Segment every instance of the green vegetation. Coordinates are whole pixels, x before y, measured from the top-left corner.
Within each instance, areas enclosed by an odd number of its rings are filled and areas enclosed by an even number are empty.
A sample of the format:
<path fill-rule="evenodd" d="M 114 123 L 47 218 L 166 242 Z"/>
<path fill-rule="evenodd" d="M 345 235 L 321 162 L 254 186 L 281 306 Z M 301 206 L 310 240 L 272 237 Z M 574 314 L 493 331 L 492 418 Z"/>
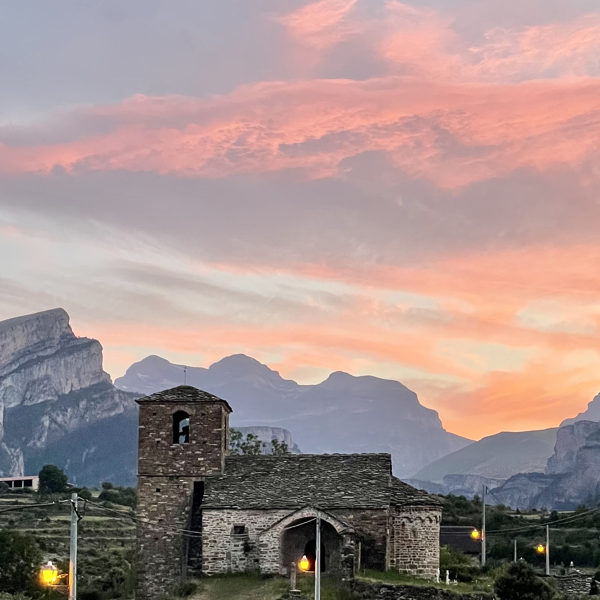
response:
<path fill-rule="evenodd" d="M 235 574 L 237 575 L 215 576 L 202 579 L 200 583 L 200 592 L 194 596 L 199 600 L 278 600 L 287 588 L 287 580 L 281 578 L 263 577 L 253 574 Z"/>
<path fill-rule="evenodd" d="M 13 531 L 2 530 L 0 534 L 0 591 L 12 593 L 19 592 L 34 592 L 38 590 L 37 582 L 42 556 L 36 541 L 29 535 Z"/>
<path fill-rule="evenodd" d="M 68 483 L 67 477 L 63 471 L 54 465 L 47 464 L 43 466 L 39 473 L 39 492 L 43 494 L 60 493 L 66 491 Z"/>
<path fill-rule="evenodd" d="M 509 565 L 505 572 L 500 575 L 496 580 L 494 587 L 494 591 L 500 600 L 550 600 L 555 597 L 555 593 L 552 587 L 548 583 L 537 576 L 531 566 L 523 561 L 519 561 Z"/>
<path fill-rule="evenodd" d="M 133 576 L 135 525 L 131 518 L 131 508 L 110 504 L 110 513 L 99 507 L 88 504 L 79 510 L 84 517 L 79 524 L 79 576 L 78 578 L 80 600 L 105 600 L 109 598 L 131 598 L 133 594 Z M 61 573 L 66 573 L 68 569 L 70 519 L 68 502 L 49 506 L 38 507 L 32 506 L 41 501 L 69 499 L 70 492 L 40 498 L 34 494 L 22 494 L 12 491 L 0 495 L 0 534 L 20 534 L 28 539 L 28 547 L 40 549 L 34 567 L 36 578 L 42 563 L 50 560 L 59 565 Z M 9 591 L 0 578 L 0 592 Z M 31 597 L 36 597 L 39 593 L 34 590 L 26 592 Z M 46 600 L 53 594 L 45 590 L 42 597 Z M 5 545 L 0 540 L 0 554 Z M 0 565 L 0 572 L 5 572 Z M 21 592 L 27 589 L 20 587 Z"/>
<path fill-rule="evenodd" d="M 248 432 L 245 437 L 240 431 L 230 427 L 229 432 L 229 453 L 235 455 L 252 455 L 271 454 L 279 456 L 291 453 L 285 441 L 279 441 L 276 439 L 271 439 L 270 447 L 256 435 Z"/>

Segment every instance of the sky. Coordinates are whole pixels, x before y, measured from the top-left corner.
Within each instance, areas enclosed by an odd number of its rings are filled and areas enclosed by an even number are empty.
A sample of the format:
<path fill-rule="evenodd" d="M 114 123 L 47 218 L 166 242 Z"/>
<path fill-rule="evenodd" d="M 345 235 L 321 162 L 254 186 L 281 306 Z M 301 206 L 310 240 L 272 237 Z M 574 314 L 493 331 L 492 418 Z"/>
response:
<path fill-rule="evenodd" d="M 438 410 L 447 430 L 475 439 L 500 431 L 550 428 L 583 410 L 600 388 L 600 9 L 596 0 L 413 0 L 177 0 L 66 0 L 19 2 L 0 0 L 0 320 L 60 306 L 68 310 L 75 333 L 102 341 L 106 370 L 116 379 L 135 361 L 154 353 L 180 364 L 204 366 L 233 353 L 246 353 L 300 383 L 317 383 L 336 370 L 399 380 L 415 391 L 424 405 Z"/>

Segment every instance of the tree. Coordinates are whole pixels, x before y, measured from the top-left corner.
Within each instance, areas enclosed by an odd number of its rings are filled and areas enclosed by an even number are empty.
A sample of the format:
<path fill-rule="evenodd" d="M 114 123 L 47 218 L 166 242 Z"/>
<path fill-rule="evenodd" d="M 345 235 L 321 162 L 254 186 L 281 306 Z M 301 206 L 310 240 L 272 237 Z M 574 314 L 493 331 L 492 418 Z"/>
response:
<path fill-rule="evenodd" d="M 273 455 L 280 456 L 285 455 L 290 453 L 288 445 L 285 441 L 279 441 L 274 438 L 271 441 L 271 452 Z"/>
<path fill-rule="evenodd" d="M 554 591 L 550 585 L 536 575 L 532 567 L 527 563 L 523 561 L 519 561 L 510 565 L 507 570 L 496 579 L 494 586 L 494 591 L 500 600 L 551 600 L 555 595 Z"/>
<path fill-rule="evenodd" d="M 12 593 L 35 590 L 42 558 L 41 552 L 34 538 L 16 531 L 0 530 L 0 591 Z"/>
<path fill-rule="evenodd" d="M 238 430 L 231 428 L 229 431 L 229 450 L 230 454 L 240 455 L 259 455 L 265 452 L 265 443 L 261 441 L 259 437 L 251 433 L 246 434 L 245 439 L 242 433 Z"/>
<path fill-rule="evenodd" d="M 248 433 L 245 440 L 241 444 L 241 453 L 245 455 L 258 455 L 262 454 L 265 447 L 265 443 L 261 441 L 259 437 L 252 433 Z"/>
<path fill-rule="evenodd" d="M 66 491 L 68 482 L 67 476 L 65 474 L 62 470 L 54 465 L 44 465 L 39 474 L 39 492 L 43 494 L 52 493 L 58 493 Z"/>

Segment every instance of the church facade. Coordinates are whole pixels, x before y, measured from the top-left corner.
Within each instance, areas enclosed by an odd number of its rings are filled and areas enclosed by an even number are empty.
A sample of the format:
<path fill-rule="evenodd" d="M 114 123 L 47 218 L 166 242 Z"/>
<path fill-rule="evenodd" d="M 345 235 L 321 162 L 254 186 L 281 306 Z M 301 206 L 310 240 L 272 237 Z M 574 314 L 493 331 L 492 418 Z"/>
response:
<path fill-rule="evenodd" d="M 150 599 L 166 593 L 185 575 L 255 571 L 269 574 L 286 573 L 292 563 L 306 555 L 312 570 L 315 552 L 316 516 L 320 517 L 322 569 L 350 579 L 357 568 L 390 569 L 427 578 L 435 578 L 439 564 L 439 534 L 441 507 L 437 499 L 406 484 L 393 476 L 390 454 L 337 454 L 323 455 L 293 454 L 281 456 L 229 456 L 227 450 L 230 407 L 226 401 L 190 386 L 181 386 L 139 399 L 138 518 L 138 552 L 137 599 Z"/>

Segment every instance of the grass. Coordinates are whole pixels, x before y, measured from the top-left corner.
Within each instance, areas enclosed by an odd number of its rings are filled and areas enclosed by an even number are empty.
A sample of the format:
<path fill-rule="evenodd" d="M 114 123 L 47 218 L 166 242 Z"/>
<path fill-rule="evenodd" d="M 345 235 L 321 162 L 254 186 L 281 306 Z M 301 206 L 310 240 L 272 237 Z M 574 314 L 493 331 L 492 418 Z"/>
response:
<path fill-rule="evenodd" d="M 287 589 L 288 585 L 287 580 L 279 577 L 263 577 L 259 575 L 246 574 L 238 575 L 214 576 L 201 579 L 199 592 L 192 596 L 191 600 L 278 600 Z"/>
<path fill-rule="evenodd" d="M 230 574 L 203 578 L 199 580 L 199 591 L 192 596 L 189 600 L 278 600 L 287 590 L 289 586 L 289 579 L 280 577 L 266 577 L 256 574 Z M 335 578 L 323 576 L 321 582 L 321 600 L 354 600 L 355 598 L 344 584 Z M 314 577 L 306 574 L 298 574 L 297 587 L 310 599 L 314 598 Z"/>
<path fill-rule="evenodd" d="M 457 592 L 465 593 L 477 591 L 491 591 L 493 587 L 493 579 L 488 577 L 483 576 L 479 579 L 471 583 L 456 583 L 449 586 L 444 583 L 438 583 L 412 576 L 402 574 L 392 571 L 385 572 L 367 569 L 356 575 L 356 579 L 361 579 L 366 581 L 408 585 L 419 587 L 435 587 L 441 589 L 450 589 Z"/>

